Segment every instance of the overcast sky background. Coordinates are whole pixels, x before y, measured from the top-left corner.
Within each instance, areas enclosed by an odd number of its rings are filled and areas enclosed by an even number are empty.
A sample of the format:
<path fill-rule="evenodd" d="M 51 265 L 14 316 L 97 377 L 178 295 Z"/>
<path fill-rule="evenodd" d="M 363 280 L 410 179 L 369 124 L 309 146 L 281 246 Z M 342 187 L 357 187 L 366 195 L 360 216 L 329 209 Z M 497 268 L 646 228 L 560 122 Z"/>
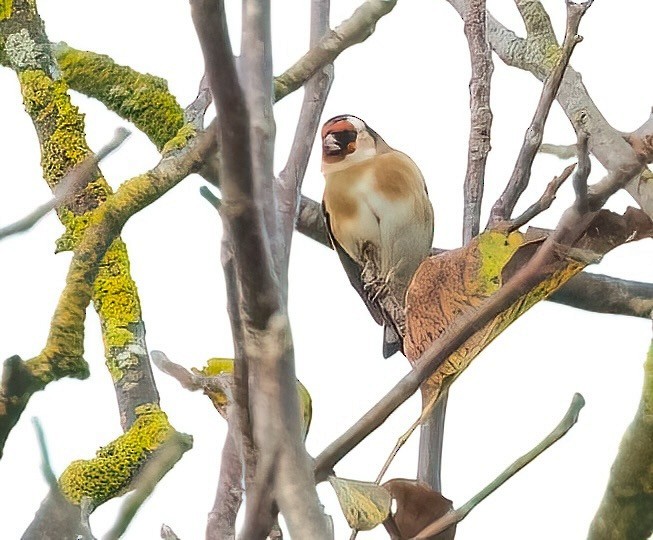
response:
<path fill-rule="evenodd" d="M 460 506 L 516 458 L 536 444 L 563 416 L 575 391 L 588 401 L 577 426 L 560 442 L 483 503 L 459 526 L 457 540 L 488 538 L 545 540 L 583 538 L 599 502 L 622 434 L 635 413 L 642 382 L 642 366 L 650 339 L 650 322 L 593 314 L 542 302 L 495 341 L 458 380 L 451 391 L 444 455 L 443 492 Z M 468 130 L 468 53 L 460 18 L 444 0 L 402 0 L 365 43 L 347 51 L 336 61 L 335 80 L 323 119 L 347 112 L 364 118 L 392 146 L 410 154 L 425 175 L 435 212 L 435 246 L 453 249 L 460 241 Z M 124 233 L 141 299 L 149 349 L 159 349 L 184 366 L 200 366 L 210 357 L 232 354 L 219 252 L 221 229 L 217 213 L 197 194 L 202 180 L 192 176 L 127 223 Z M 348 282 L 335 253 L 298 234 L 294 239 L 290 275 L 290 308 L 298 376 L 313 395 L 314 416 L 306 447 L 314 456 L 353 423 L 410 368 L 401 355 L 385 360 L 381 357 L 381 332 Z M 46 432 L 54 470 L 59 475 L 73 459 L 87 458 L 121 433 L 111 379 L 103 364 L 103 349 L 96 315 L 89 309 L 85 344 L 92 375 L 87 381 L 62 380 L 34 396 L 8 441 L 0 468 L 0 538 L 19 538 L 47 491 L 30 417 L 39 416 Z M 49 39 L 110 55 L 118 62 L 166 78 L 182 106 L 194 99 L 203 64 L 186 2 L 39 0 Z M 627 132 L 637 127 L 649 116 L 653 75 L 639 51 L 647 49 L 653 5 L 645 0 L 595 3 L 581 23 L 582 41 L 571 59 L 600 109 L 614 127 Z M 204 395 L 187 393 L 165 375 L 155 371 L 162 406 L 178 430 L 194 435 L 194 447 L 167 475 L 135 519 L 125 538 L 154 539 L 164 521 L 184 540 L 203 538 L 206 516 L 213 502 L 226 426 Z M 41 351 L 71 257 L 70 252 L 53 256 L 54 242 L 63 229 L 52 214 L 28 233 L 0 242 L 0 357 L 32 357 Z M 16 220 L 51 195 L 40 173 L 37 139 L 28 116 L 23 111 L 16 75 L 0 69 L 0 149 L 0 226 Z M 506 67 L 496 57 L 491 99 L 494 115 L 484 214 L 506 184 L 542 86 L 528 73 Z M 417 416 L 420 402 L 414 397 L 335 468 L 340 476 L 372 481 L 396 440 Z M 273 17 L 274 73 L 281 73 L 307 50 L 309 1 L 275 2 Z M 160 157 L 144 135 L 137 132 L 101 166 L 112 187 L 154 166 Z M 591 271 L 650 282 L 653 243 L 649 240 L 616 249 Z M 116 127 L 127 124 L 98 103 L 74 93 L 73 100 L 86 115 L 88 141 L 94 150 L 108 141 Z M 275 106 L 277 132 L 276 171 L 285 164 L 302 97 L 298 91 Z M 567 165 L 550 156 L 538 156 L 522 209 L 539 197 L 546 184 Z M 558 105 L 554 104 L 545 133 L 547 143 L 573 142 L 573 131 Z M 385 478 L 415 476 L 417 436 L 400 453 Z M 524 30 L 513 2 L 488 0 L 489 8 L 500 21 L 521 34 Z M 304 194 L 320 201 L 323 187 L 317 143 L 304 183 Z M 348 529 L 329 485 L 317 489 L 336 526 L 336 538 L 348 538 Z M 121 501 L 113 500 L 94 512 L 91 523 L 98 538 L 111 526 Z M 552 227 L 573 197 L 571 184 L 564 186 L 551 211 L 535 220 L 537 226 Z M 560 39 L 564 27 L 564 1 L 544 0 Z M 332 0 L 332 26 L 349 16 L 359 2 Z M 229 2 L 232 38 L 239 35 L 239 2 Z M 633 202 L 625 193 L 611 199 L 608 207 L 620 211 Z M 360 535 L 361 539 L 386 538 L 382 528 Z M 591 181 L 601 179 L 602 169 L 595 161 Z"/>

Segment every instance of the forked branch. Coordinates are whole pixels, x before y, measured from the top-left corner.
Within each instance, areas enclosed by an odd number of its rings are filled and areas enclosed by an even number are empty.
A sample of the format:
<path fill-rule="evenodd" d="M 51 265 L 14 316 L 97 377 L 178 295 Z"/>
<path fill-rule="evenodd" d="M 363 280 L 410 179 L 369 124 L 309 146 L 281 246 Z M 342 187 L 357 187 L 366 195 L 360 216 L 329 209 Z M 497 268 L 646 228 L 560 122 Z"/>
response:
<path fill-rule="evenodd" d="M 526 132 L 518 158 L 509 181 L 501 196 L 495 203 L 491 211 L 488 227 L 492 227 L 501 221 L 509 220 L 519 199 L 528 186 L 533 162 L 542 141 L 544 126 L 552 104 L 556 96 L 572 53 L 575 47 L 582 39 L 577 33 L 581 19 L 591 4 L 591 0 L 579 4 L 567 0 L 567 21 L 566 32 L 559 59 L 545 81 L 540 99 L 531 123 Z"/>

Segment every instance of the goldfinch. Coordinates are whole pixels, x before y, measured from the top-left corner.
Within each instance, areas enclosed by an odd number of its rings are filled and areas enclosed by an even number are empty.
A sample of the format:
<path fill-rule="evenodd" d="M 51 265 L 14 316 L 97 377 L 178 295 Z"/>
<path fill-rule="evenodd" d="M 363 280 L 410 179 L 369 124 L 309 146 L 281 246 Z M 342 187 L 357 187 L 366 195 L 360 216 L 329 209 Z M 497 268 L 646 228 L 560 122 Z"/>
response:
<path fill-rule="evenodd" d="M 352 115 L 341 115 L 328 120 L 322 128 L 322 171 L 326 180 L 322 206 L 330 238 L 352 285 L 363 299 L 376 322 L 385 326 L 383 352 L 385 358 L 402 349 L 402 343 L 395 329 L 385 323 L 378 305 L 363 285 L 361 274 L 370 255 L 375 257 L 374 264 L 380 272 L 378 279 L 383 281 L 398 301 L 404 306 L 406 289 L 417 267 L 429 254 L 433 238 L 433 211 L 422 174 L 413 161 L 405 154 L 392 148 L 362 120 Z"/>

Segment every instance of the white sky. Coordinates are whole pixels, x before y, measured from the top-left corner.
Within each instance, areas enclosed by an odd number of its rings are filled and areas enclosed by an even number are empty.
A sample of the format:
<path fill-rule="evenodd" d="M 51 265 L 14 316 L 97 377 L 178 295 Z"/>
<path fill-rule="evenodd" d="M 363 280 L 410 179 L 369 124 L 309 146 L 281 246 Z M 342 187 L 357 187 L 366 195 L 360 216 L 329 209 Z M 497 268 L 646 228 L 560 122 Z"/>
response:
<path fill-rule="evenodd" d="M 643 320 L 591 314 L 544 302 L 525 315 L 492 345 L 456 383 L 451 392 L 445 446 L 444 493 L 459 506 L 556 425 L 577 390 L 588 402 L 572 432 L 475 510 L 458 528 L 457 540 L 583 538 L 601 496 L 622 434 L 634 414 L 641 390 L 642 366 L 650 339 L 650 324 Z M 366 43 L 346 51 L 336 63 L 336 78 L 323 118 L 347 112 L 362 117 L 393 146 L 408 153 L 424 171 L 435 210 L 435 246 L 452 248 L 461 237 L 462 192 L 468 132 L 468 54 L 459 17 L 444 0 L 402 0 Z M 232 354 L 219 252 L 220 224 L 215 211 L 197 194 L 202 181 L 193 176 L 127 223 L 124 233 L 142 303 L 150 349 L 160 349 L 185 366 L 201 366 L 208 357 Z M 298 376 L 313 395 L 314 417 L 306 446 L 315 456 L 384 394 L 409 368 L 400 355 L 384 361 L 381 355 L 381 333 L 350 286 L 333 252 L 297 234 L 292 254 L 290 307 Z M 92 457 L 96 449 L 121 434 L 111 380 L 103 365 L 103 351 L 96 315 L 89 309 L 85 344 L 92 375 L 87 381 L 62 380 L 35 395 L 9 439 L 0 466 L 0 538 L 18 538 L 48 490 L 39 470 L 40 459 L 30 417 L 40 417 L 47 435 L 53 468 L 59 474 L 71 460 Z M 51 40 L 111 55 L 116 61 L 167 78 L 172 91 L 184 106 L 194 98 L 203 66 L 186 2 L 42 0 L 38 3 Z M 572 57 L 600 110 L 616 128 L 629 132 L 650 115 L 652 73 L 639 54 L 648 44 L 653 5 L 645 0 L 595 3 L 581 24 L 582 42 Z M 202 538 L 207 514 L 213 502 L 225 425 L 204 395 L 187 393 L 165 375 L 155 372 L 162 405 L 177 429 L 194 435 L 195 446 L 165 478 L 134 521 L 125 538 L 156 539 L 162 521 L 170 525 L 183 540 Z M 63 229 L 51 215 L 31 231 L 0 243 L 3 270 L 0 282 L 0 359 L 16 354 L 29 359 L 42 349 L 71 254 L 53 255 L 54 242 Z M 4 149 L 0 171 L 0 225 L 16 220 L 50 195 L 39 170 L 37 138 L 21 104 L 17 80 L 9 69 L 0 69 L 0 148 Z M 489 159 L 485 210 L 505 186 L 542 87 L 531 75 L 496 62 L 493 83 L 493 149 Z M 372 481 L 396 439 L 419 414 L 415 397 L 335 468 L 340 476 Z M 309 1 L 291 0 L 275 3 L 273 24 L 275 74 L 281 72 L 307 50 Z M 113 187 L 156 164 L 159 155 L 143 135 L 137 133 L 101 166 Z M 646 241 L 614 250 L 593 271 L 649 281 L 653 242 Z M 97 103 L 76 94 L 72 98 L 86 114 L 88 141 L 97 150 L 123 121 Z M 284 165 L 302 98 L 299 91 L 276 105 L 277 139 L 276 170 Z M 552 157 L 539 156 L 523 209 L 565 165 Z M 575 135 L 559 107 L 555 103 L 544 135 L 547 142 L 569 143 Z M 386 477 L 412 477 L 416 471 L 416 436 L 399 455 Z M 317 489 L 336 525 L 336 538 L 348 538 L 348 529 L 328 484 Z M 313 152 L 303 192 L 319 201 L 324 186 L 317 151 Z M 494 15 L 514 30 L 523 30 L 512 2 L 489 0 Z M 111 525 L 120 501 L 111 501 L 92 515 L 92 524 L 98 538 Z M 571 185 L 565 186 L 551 211 L 535 221 L 550 228 L 571 199 Z M 564 1 L 544 0 L 559 36 L 564 26 Z M 332 0 L 332 25 L 348 17 L 359 2 Z M 230 2 L 233 36 L 238 36 L 238 2 Z M 621 193 L 608 206 L 621 211 L 632 201 Z M 360 535 L 361 539 L 386 538 L 382 528 Z M 592 180 L 601 178 L 601 167 L 595 163 Z"/>

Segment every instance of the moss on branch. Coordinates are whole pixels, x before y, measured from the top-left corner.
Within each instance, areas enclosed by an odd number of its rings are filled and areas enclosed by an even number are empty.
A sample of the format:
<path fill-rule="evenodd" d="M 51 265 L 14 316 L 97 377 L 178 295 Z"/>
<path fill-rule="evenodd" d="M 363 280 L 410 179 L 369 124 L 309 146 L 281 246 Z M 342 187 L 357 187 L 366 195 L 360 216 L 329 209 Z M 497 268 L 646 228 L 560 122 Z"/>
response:
<path fill-rule="evenodd" d="M 142 74 L 129 67 L 117 64 L 108 56 L 86 51 L 77 50 L 64 43 L 54 45 L 54 52 L 66 82 L 73 89 L 102 102 L 106 107 L 133 124 L 150 138 L 159 150 L 171 139 L 175 136 L 184 123 L 184 113 L 174 96 L 169 92 L 167 83 L 164 79 L 148 74 Z"/>
<path fill-rule="evenodd" d="M 59 485 L 62 493 L 71 503 L 79 505 L 84 497 L 90 499 L 93 507 L 122 494 L 130 488 L 133 480 L 146 462 L 164 443 L 174 436 L 180 436 L 185 442 L 185 449 L 191 448 L 192 440 L 189 436 L 178 434 L 170 424 L 166 415 L 157 404 L 143 404 L 136 409 L 136 419 L 131 427 L 120 437 L 98 450 L 95 457 L 89 460 L 80 460 L 72 462 L 59 478 Z"/>
<path fill-rule="evenodd" d="M 618 454 L 612 468 L 607 488 L 597 513 L 591 525 L 588 540 L 623 540 L 648 539 L 653 533 L 653 357 L 653 341 L 650 346 L 644 368 L 644 381 L 641 399 L 636 415 L 623 437 Z"/>

